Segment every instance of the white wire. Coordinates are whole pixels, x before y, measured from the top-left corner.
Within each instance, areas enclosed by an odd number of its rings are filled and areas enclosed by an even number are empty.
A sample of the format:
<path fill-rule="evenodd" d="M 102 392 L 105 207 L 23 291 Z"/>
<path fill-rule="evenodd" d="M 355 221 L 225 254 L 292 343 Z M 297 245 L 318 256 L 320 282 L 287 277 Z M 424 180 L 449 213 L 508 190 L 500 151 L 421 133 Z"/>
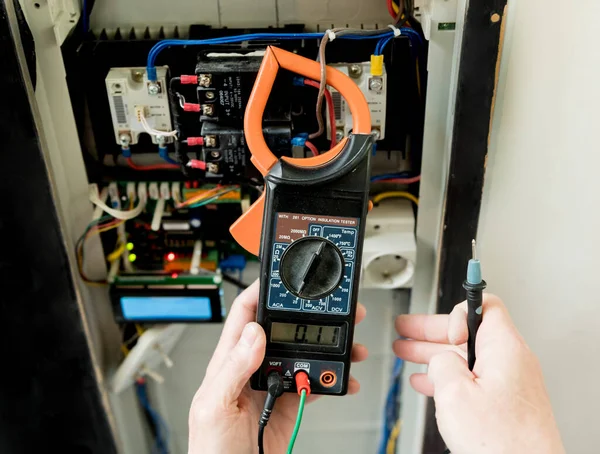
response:
<path fill-rule="evenodd" d="M 146 205 L 147 199 L 146 195 L 141 196 L 137 206 L 131 210 L 116 210 L 106 205 L 99 197 L 98 188 L 97 184 L 91 184 L 89 187 L 89 198 L 92 203 L 115 218 L 121 220 L 130 220 L 140 215 L 143 211 Z"/>
<path fill-rule="evenodd" d="M 184 109 L 184 105 L 186 101 L 185 100 L 184 96 L 179 93 L 176 92 L 175 94 L 176 94 L 179 100 L 180 107 L 183 109 Z"/>
<path fill-rule="evenodd" d="M 168 137 L 176 137 L 177 133 L 177 130 L 171 131 L 162 131 L 154 129 L 149 125 L 145 116 L 143 112 L 140 112 L 140 122 L 145 131 L 150 135 Z"/>

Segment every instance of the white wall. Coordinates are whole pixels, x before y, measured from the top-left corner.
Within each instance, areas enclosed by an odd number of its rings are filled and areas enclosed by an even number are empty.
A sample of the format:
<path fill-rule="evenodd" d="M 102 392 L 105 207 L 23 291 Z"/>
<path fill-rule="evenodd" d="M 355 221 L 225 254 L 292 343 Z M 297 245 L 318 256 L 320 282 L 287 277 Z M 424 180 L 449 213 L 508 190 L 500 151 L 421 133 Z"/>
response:
<path fill-rule="evenodd" d="M 557 418 L 568 452 L 577 454 L 598 453 L 600 444 L 598 422 L 600 359 L 600 298 L 598 294 L 600 241 L 600 56 L 598 28 L 600 4 L 597 0 L 562 1 L 554 0 L 510 1 L 509 21 L 490 151 L 479 234 L 484 271 L 491 290 L 504 298 L 520 330 L 541 360 Z"/>

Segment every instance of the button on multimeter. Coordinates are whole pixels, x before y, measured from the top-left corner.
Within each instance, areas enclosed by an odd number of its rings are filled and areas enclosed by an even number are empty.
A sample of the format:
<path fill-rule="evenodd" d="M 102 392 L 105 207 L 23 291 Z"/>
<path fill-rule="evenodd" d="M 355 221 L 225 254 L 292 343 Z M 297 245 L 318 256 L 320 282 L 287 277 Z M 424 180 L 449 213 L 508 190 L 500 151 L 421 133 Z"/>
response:
<path fill-rule="evenodd" d="M 294 242 L 288 247 L 282 257 L 279 271 L 284 286 L 294 295 L 303 299 L 316 300 L 331 294 L 339 285 L 343 277 L 344 267 L 344 261 L 341 251 L 329 240 L 318 237 L 305 237 Z"/>

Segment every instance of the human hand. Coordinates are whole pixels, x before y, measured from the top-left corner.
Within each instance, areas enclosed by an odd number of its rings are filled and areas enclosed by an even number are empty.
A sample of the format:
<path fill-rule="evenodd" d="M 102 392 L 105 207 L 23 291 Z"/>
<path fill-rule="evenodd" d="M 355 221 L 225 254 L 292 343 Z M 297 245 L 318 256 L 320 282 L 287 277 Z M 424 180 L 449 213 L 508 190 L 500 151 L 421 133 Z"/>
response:
<path fill-rule="evenodd" d="M 262 412 L 266 393 L 252 390 L 247 382 L 264 361 L 266 342 L 265 334 L 261 326 L 255 323 L 259 289 L 258 280 L 236 299 L 224 326 L 220 339 L 206 372 L 204 379 L 192 402 L 189 417 L 189 454 L 258 454 L 257 438 L 259 418 Z M 285 453 L 294 426 L 298 409 L 299 397 L 291 393 L 284 393 L 277 401 L 265 432 L 264 444 L 266 453 Z M 363 361 L 369 355 L 366 347 L 355 343 L 351 354 L 353 362 Z M 361 386 L 355 379 L 351 377 L 348 388 L 348 394 L 356 394 Z M 363 321 L 367 310 L 360 303 L 357 308 L 356 323 Z M 319 396 L 309 396 L 307 402 L 313 401 Z"/>
<path fill-rule="evenodd" d="M 401 315 L 396 321 L 396 328 L 400 336 L 410 339 L 394 341 L 394 351 L 402 359 L 429 366 L 428 374 L 415 374 L 410 377 L 411 385 L 419 392 L 435 398 L 437 423 L 442 436 L 452 454 L 521 454 L 561 454 L 565 452 L 554 418 L 538 360 L 528 347 L 514 325 L 503 302 L 494 295 L 484 295 L 483 319 L 476 338 L 476 361 L 473 372 L 469 371 L 466 360 L 467 322 L 467 306 L 464 302 L 456 306 L 450 315 Z"/>

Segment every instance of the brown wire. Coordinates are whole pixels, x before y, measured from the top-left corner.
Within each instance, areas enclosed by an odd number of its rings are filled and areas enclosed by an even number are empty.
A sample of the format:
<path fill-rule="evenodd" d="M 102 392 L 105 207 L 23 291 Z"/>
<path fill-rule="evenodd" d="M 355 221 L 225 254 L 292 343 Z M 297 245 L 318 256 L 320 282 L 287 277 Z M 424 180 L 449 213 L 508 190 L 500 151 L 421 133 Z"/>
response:
<path fill-rule="evenodd" d="M 399 0 L 398 2 L 398 6 L 399 10 L 397 15 L 395 19 L 395 23 L 398 24 L 402 19 L 403 14 L 404 16 L 405 5 L 405 1 L 403 0 Z"/>
<path fill-rule="evenodd" d="M 324 93 L 327 85 L 326 74 L 326 47 L 329 41 L 329 33 L 325 32 L 320 42 L 318 56 L 320 64 L 320 82 L 319 91 L 317 96 L 316 109 L 316 117 L 319 128 L 317 131 L 309 135 L 309 139 L 314 139 L 322 135 L 325 130 L 325 124 L 323 118 L 322 112 Z M 368 30 L 360 29 L 338 28 L 328 30 L 339 36 L 350 34 L 371 35 L 381 33 L 381 30 Z M 335 130 L 330 133 L 335 134 Z"/>

